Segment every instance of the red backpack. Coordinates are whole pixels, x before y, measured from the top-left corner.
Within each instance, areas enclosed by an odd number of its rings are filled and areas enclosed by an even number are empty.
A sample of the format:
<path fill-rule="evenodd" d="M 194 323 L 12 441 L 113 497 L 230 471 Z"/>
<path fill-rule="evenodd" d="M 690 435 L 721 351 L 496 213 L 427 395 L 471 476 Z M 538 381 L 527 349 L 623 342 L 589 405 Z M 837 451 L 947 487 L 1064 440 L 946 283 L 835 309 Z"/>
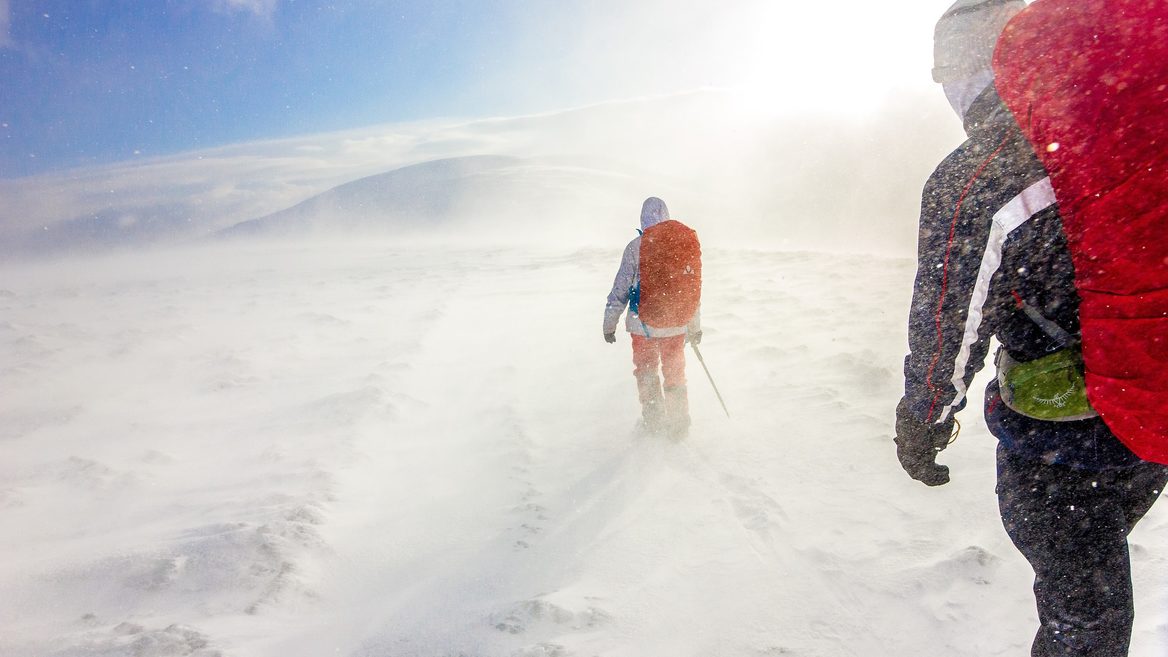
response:
<path fill-rule="evenodd" d="M 1088 398 L 1105 423 L 1128 448 L 1145 460 L 1168 464 L 1168 3 L 1161 0 L 1037 0 L 1010 21 L 999 40 L 993 61 L 997 89 L 1050 174 L 1075 268 L 1076 285 L 1081 298 L 1082 347 Z"/>
<path fill-rule="evenodd" d="M 696 232 L 676 220 L 668 220 L 652 226 L 644 231 L 641 239 L 639 257 L 639 287 L 636 312 L 646 325 L 659 328 L 685 326 L 697 312 L 701 293 L 701 251 Z"/>

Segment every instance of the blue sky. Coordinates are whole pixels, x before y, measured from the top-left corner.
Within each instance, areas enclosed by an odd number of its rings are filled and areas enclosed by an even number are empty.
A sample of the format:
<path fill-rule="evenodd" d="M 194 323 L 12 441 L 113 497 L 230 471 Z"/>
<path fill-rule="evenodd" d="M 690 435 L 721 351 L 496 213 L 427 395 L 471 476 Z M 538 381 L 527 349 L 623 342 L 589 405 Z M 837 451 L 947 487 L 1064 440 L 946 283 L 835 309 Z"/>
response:
<path fill-rule="evenodd" d="M 947 3 L 917 0 L 920 10 L 899 8 L 895 17 L 886 9 L 856 0 L 813 8 L 765 0 L 695 0 L 687 4 L 663 0 L 355 0 L 332 2 L 313 0 L 0 0 L 0 179 L 241 142 L 400 121 L 441 117 L 478 117 L 542 111 L 644 94 L 667 93 L 705 86 L 754 85 L 759 105 L 846 105 L 872 99 L 902 74 L 927 80 L 928 60 L 919 61 L 931 35 L 931 23 Z M 899 38 L 898 28 L 916 39 Z"/>
<path fill-rule="evenodd" d="M 8 34 L 0 51 L 0 119 L 3 141 L 0 169 L 4 176 L 260 138 L 458 112 L 459 97 L 497 61 L 483 54 L 496 50 L 508 30 L 508 10 L 489 0 L 415 2 L 318 2 L 310 0 L 235 2 L 200 0 L 9 0 Z"/>

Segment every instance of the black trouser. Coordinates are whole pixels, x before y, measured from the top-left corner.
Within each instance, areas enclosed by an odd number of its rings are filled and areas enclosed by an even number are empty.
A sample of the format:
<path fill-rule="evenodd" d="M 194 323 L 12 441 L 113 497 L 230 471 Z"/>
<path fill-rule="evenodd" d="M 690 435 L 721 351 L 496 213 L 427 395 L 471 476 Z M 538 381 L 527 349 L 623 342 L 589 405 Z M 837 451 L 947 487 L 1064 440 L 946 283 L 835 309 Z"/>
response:
<path fill-rule="evenodd" d="M 1081 470 L 1024 459 L 999 446 L 997 491 L 1002 519 L 1010 538 L 1035 571 L 1034 588 L 1040 623 L 1031 651 L 1032 657 L 1123 657 L 1127 655 L 1134 615 L 1127 535 L 1157 499 L 1168 478 L 1168 468 L 1147 462 L 1130 468 L 1101 471 Z"/>

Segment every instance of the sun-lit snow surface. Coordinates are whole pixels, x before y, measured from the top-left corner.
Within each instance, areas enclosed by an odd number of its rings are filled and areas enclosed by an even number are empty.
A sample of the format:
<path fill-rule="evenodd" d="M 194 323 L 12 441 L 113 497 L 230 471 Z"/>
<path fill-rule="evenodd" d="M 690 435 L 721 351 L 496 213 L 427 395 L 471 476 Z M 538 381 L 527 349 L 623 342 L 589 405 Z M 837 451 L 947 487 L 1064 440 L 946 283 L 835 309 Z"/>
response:
<path fill-rule="evenodd" d="M 637 410 L 627 336 L 608 346 L 600 337 L 601 309 L 623 242 L 605 250 L 402 247 L 368 241 L 311 246 L 220 245 L 214 249 L 3 267 L 0 271 L 0 588 L 0 655 L 37 657 L 214 655 L 243 657 L 750 656 L 1025 655 L 1035 622 L 1028 569 L 1000 529 L 993 494 L 993 442 L 974 410 L 963 412 L 964 432 L 941 460 L 954 468 L 951 485 L 929 490 L 901 473 L 891 445 L 890 418 L 899 394 L 911 261 L 851 255 L 707 249 L 703 351 L 734 417 L 726 419 L 692 354 L 688 363 L 694 434 L 682 444 L 632 435 Z M 1168 508 L 1161 502 L 1132 536 L 1138 615 L 1132 655 L 1153 657 L 1168 648 Z"/>

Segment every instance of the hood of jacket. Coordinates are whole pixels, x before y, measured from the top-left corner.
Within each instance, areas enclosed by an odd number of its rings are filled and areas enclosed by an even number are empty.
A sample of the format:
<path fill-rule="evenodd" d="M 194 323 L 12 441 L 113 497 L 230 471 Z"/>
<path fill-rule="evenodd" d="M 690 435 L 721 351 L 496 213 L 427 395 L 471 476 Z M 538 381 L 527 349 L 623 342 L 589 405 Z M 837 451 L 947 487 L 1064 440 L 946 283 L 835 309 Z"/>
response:
<path fill-rule="evenodd" d="M 995 127 L 1005 127 L 1015 125 L 1013 116 L 1006 107 L 999 95 L 995 86 L 991 84 L 975 98 L 964 116 L 963 125 L 966 134 L 971 137 L 984 130 Z"/>
<path fill-rule="evenodd" d="M 669 212 L 665 202 L 656 197 L 650 197 L 644 201 L 641 212 L 640 222 L 642 231 L 646 230 L 651 227 L 659 223 L 670 220 Z"/>

